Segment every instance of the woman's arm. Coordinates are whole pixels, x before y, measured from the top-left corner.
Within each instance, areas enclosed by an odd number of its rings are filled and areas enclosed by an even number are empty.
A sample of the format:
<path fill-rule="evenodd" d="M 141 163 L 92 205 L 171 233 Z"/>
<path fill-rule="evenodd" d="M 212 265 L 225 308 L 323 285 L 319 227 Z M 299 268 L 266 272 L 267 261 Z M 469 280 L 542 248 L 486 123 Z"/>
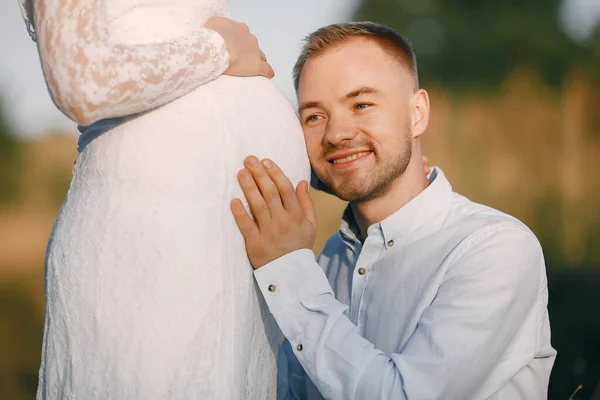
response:
<path fill-rule="evenodd" d="M 197 87 L 217 77 L 228 69 L 230 61 L 227 44 L 221 35 L 214 30 L 201 27 L 188 35 L 166 42 L 143 45 L 118 45 L 109 43 L 109 34 L 103 8 L 103 0 L 33 0 L 34 4 L 35 30 L 43 70 L 51 96 L 58 108 L 77 123 L 84 125 L 103 119 L 134 114 L 153 109 L 185 94 Z"/>

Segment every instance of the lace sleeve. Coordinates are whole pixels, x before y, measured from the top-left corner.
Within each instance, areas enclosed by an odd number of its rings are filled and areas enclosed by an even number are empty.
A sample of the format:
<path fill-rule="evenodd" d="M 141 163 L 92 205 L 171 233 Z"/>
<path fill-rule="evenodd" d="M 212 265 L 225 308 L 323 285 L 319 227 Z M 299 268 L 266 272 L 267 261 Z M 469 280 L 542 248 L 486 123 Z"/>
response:
<path fill-rule="evenodd" d="M 26 25 L 27 30 L 32 40 L 36 41 L 35 32 L 33 26 L 33 13 L 32 4 L 31 0 L 19 0 L 19 4 L 22 16 L 24 21 Z"/>
<path fill-rule="evenodd" d="M 179 97 L 222 74 L 228 67 L 229 59 L 224 39 L 214 31 L 201 27 L 197 31 L 170 41 L 145 45 L 118 45 L 109 43 L 109 34 L 103 10 L 103 0 L 20 0 L 26 17 L 33 14 L 35 23 L 35 37 L 37 41 L 43 70 L 51 96 L 59 109 L 79 124 L 88 125 L 98 120 L 135 114 L 155 108 Z M 27 14 L 28 1 L 34 1 L 33 13 Z"/>

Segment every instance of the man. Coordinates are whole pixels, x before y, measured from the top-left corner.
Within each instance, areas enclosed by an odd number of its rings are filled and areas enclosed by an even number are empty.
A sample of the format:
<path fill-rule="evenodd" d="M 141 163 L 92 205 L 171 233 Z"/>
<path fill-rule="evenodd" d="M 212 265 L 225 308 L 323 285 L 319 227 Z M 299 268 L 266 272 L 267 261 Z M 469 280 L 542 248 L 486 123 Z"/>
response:
<path fill-rule="evenodd" d="M 295 189 L 273 161 L 249 157 L 238 177 L 255 219 L 247 214 L 239 199 L 231 201 L 232 212 L 245 239 L 249 257 L 255 269 L 255 277 L 271 311 L 285 336 L 288 362 L 281 365 L 288 378 L 280 397 L 343 399 L 545 399 L 550 371 L 557 353 L 550 345 L 546 277 L 542 250 L 533 232 L 513 217 L 472 202 L 454 192 L 441 170 L 435 167 L 427 180 L 421 164 L 420 138 L 429 123 L 429 94 L 419 87 L 414 53 L 407 41 L 392 30 L 369 22 L 327 26 L 310 35 L 296 66 L 295 73 L 300 116 L 311 164 L 320 181 L 335 195 L 349 202 L 337 234 L 330 238 L 316 263 L 311 251 L 316 231 L 316 220 L 306 181 Z"/>

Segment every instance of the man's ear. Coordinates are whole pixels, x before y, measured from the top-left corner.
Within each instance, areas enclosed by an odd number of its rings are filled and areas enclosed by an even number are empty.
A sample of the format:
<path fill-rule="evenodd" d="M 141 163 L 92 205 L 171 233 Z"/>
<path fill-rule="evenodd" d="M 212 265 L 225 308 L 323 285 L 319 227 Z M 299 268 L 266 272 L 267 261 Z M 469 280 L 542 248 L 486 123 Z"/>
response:
<path fill-rule="evenodd" d="M 419 138 L 425 131 L 428 125 L 430 110 L 430 106 L 428 93 L 423 89 L 419 89 L 414 94 L 411 101 L 412 121 L 412 138 Z"/>

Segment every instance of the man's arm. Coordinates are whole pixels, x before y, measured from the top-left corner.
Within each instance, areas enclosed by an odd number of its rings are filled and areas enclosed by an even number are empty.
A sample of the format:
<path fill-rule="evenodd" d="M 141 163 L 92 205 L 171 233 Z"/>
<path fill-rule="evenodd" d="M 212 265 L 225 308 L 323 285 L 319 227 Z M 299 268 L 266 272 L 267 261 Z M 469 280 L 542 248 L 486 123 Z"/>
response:
<path fill-rule="evenodd" d="M 533 359 L 537 341 L 537 318 L 531 318 L 539 309 L 539 295 L 545 288 L 545 275 L 543 259 L 538 243 L 530 233 L 510 225 L 497 225 L 476 233 L 466 240 L 454 254 L 454 259 L 430 307 L 425 310 L 415 331 L 406 345 L 395 354 L 387 354 L 359 335 L 357 329 L 345 315 L 346 306 L 337 301 L 325 276 L 310 250 L 304 249 L 284 253 L 255 271 L 255 277 L 270 309 L 306 372 L 326 399 L 436 399 L 460 399 L 489 396 L 494 393 L 478 393 L 482 383 L 487 382 L 487 387 L 499 389 Z M 282 241 L 290 243 L 284 232 L 295 232 L 293 227 L 281 227 L 289 218 L 280 220 L 276 212 L 270 215 L 272 225 L 278 225 L 278 233 L 269 232 L 269 222 L 257 219 L 257 233 L 276 238 L 282 235 Z M 257 190 L 265 176 L 260 176 L 255 181 Z M 526 338 L 514 345 L 515 335 Z M 279 170 L 270 170 L 264 174 L 280 174 Z M 277 239 L 273 239 L 273 248 L 278 248 Z M 261 246 L 270 247 L 267 240 Z M 260 174 L 253 166 L 250 171 Z M 251 259 L 262 259 L 252 254 Z"/>
<path fill-rule="evenodd" d="M 530 314 L 537 312 L 538 293 L 543 287 L 543 261 L 534 241 L 527 233 L 513 229 L 506 229 L 490 235 L 469 249 L 451 268 L 434 301 L 424 312 L 417 328 L 404 348 L 397 354 L 385 354 L 359 335 L 356 328 L 344 314 L 346 307 L 335 299 L 321 270 L 308 251 L 301 250 L 282 257 L 257 270 L 255 276 L 270 309 L 303 367 L 325 398 L 354 399 L 386 398 L 395 399 L 460 399 L 473 398 L 482 383 L 489 379 L 499 389 L 534 358 L 537 336 L 537 326 L 524 325 Z M 520 344 L 520 351 L 507 354 L 508 345 L 523 329 L 530 338 Z M 275 292 L 269 291 L 268 286 L 277 285 Z"/>

